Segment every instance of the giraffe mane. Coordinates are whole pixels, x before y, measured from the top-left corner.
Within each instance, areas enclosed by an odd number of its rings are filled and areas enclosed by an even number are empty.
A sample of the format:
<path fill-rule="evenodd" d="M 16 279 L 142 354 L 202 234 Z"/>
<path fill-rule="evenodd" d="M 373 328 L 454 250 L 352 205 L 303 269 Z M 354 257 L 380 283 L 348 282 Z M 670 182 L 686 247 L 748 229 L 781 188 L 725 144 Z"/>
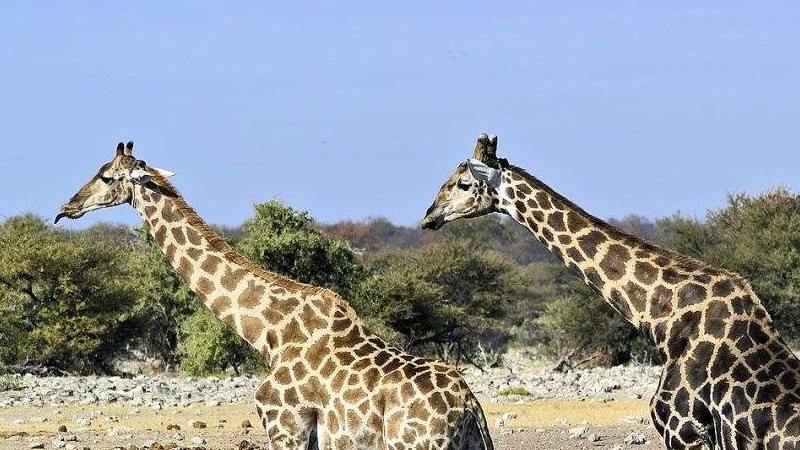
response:
<path fill-rule="evenodd" d="M 352 310 L 348 302 L 335 292 L 329 289 L 300 282 L 291 278 L 266 270 L 235 250 L 210 227 L 186 201 L 176 188 L 169 182 L 167 178 L 160 175 L 153 175 L 152 179 L 161 189 L 162 194 L 167 195 L 175 204 L 176 210 L 183 215 L 189 224 L 195 228 L 202 237 L 208 241 L 210 246 L 223 254 L 225 258 L 239 265 L 269 283 L 275 284 L 286 289 L 314 295 L 318 295 L 331 300 L 336 304 L 344 307 L 348 312 Z"/>
<path fill-rule="evenodd" d="M 679 266 L 695 268 L 712 274 L 727 275 L 750 286 L 746 279 L 734 272 L 711 266 L 707 263 L 695 258 L 690 257 L 627 233 L 589 213 L 561 194 L 555 191 L 546 184 L 520 167 L 509 164 L 506 160 L 502 160 L 504 167 L 517 174 L 537 188 L 542 190 L 555 199 L 571 209 L 582 215 L 595 226 L 608 232 L 611 237 L 625 240 L 637 244 L 648 251 L 666 256 L 676 262 Z"/>

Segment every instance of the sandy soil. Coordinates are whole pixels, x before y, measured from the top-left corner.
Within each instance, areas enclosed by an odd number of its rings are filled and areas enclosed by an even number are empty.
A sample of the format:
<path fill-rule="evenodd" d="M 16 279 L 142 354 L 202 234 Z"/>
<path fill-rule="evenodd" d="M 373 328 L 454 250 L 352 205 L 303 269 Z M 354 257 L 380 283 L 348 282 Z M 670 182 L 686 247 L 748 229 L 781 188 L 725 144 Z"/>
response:
<path fill-rule="evenodd" d="M 46 407 L 41 408 L 13 407 L 0 410 L 0 450 L 27 450 L 36 444 L 43 444 L 41 448 L 84 449 L 142 448 L 156 442 L 168 448 L 187 447 L 200 447 L 208 449 L 240 449 L 252 450 L 266 447 L 266 438 L 260 427 L 253 407 L 248 405 L 225 405 L 216 407 L 196 406 L 158 410 L 107 405 L 93 406 Z M 657 449 L 662 448 L 648 420 L 647 405 L 644 401 L 583 402 L 554 400 L 510 405 L 484 402 L 496 449 L 611 449 L 618 445 L 622 448 Z M 622 442 L 629 433 L 641 431 L 648 438 L 648 443 L 639 445 L 626 445 Z M 579 426 L 586 426 L 587 430 L 580 439 L 570 439 L 568 430 Z M 254 428 L 243 428 L 243 421 L 249 421 Z M 197 428 L 195 421 L 202 422 L 204 428 Z M 504 425 L 498 428 L 498 421 L 503 417 Z M 58 432 L 64 426 L 67 432 Z"/>

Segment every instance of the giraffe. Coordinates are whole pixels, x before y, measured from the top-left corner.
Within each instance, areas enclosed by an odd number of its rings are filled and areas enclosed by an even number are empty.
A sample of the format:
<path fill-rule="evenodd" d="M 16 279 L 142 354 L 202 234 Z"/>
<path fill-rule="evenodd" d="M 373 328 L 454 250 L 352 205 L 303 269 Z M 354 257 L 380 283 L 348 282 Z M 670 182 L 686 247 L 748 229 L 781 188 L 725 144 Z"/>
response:
<path fill-rule="evenodd" d="M 800 449 L 800 363 L 777 333 L 770 317 L 747 281 L 738 275 L 664 249 L 622 232 L 588 213 L 522 169 L 497 156 L 497 137 L 483 134 L 478 139 L 472 158 L 460 164 L 442 186 L 422 221 L 422 228 L 437 229 L 447 222 L 496 212 L 506 214 L 525 227 L 552 252 L 580 274 L 586 283 L 597 289 L 608 304 L 655 343 L 665 362 L 657 390 L 650 403 L 653 423 L 668 449 Z"/>
<path fill-rule="evenodd" d="M 411 355 L 388 345 L 365 327 L 349 304 L 332 291 L 304 284 L 265 270 L 235 251 L 202 220 L 167 179 L 173 173 L 150 166 L 133 156 L 133 142 L 120 143 L 112 160 L 104 165 L 59 211 L 56 222 L 63 217 L 77 219 L 89 211 L 127 203 L 138 211 L 158 246 L 182 278 L 212 312 L 259 352 L 268 361 L 269 371 L 255 395 L 256 408 L 273 450 L 312 449 L 486 449 L 493 449 L 485 418 L 479 403 L 455 368 L 443 363 Z"/>

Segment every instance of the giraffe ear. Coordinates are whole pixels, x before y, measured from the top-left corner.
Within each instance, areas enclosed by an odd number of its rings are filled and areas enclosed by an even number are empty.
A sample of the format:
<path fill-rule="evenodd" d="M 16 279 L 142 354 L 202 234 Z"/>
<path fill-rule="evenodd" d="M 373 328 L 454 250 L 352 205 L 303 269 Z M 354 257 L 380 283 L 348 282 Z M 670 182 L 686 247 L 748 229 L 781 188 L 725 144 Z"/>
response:
<path fill-rule="evenodd" d="M 123 142 L 119 142 L 116 148 L 116 155 L 123 155 L 124 153 L 124 144 Z"/>
<path fill-rule="evenodd" d="M 129 141 L 126 145 L 124 149 L 124 154 L 129 156 L 132 155 L 132 152 L 134 144 L 133 141 Z M 121 142 L 120 145 L 122 145 Z"/>
<path fill-rule="evenodd" d="M 155 172 L 159 175 L 165 178 L 168 178 L 173 176 L 176 175 L 175 173 L 165 169 L 154 167 L 150 167 L 150 171 L 151 170 Z"/>
<path fill-rule="evenodd" d="M 469 170 L 474 178 L 479 181 L 484 181 L 496 188 L 500 183 L 500 172 L 496 169 L 490 167 L 479 160 L 475 159 L 469 159 L 467 162 Z"/>

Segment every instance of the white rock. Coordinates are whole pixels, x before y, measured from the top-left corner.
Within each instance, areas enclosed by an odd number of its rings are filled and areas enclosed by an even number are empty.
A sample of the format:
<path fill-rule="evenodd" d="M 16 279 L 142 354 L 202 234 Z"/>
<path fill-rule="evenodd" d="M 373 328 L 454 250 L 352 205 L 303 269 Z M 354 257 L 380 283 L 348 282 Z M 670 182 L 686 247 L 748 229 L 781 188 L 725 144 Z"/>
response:
<path fill-rule="evenodd" d="M 510 412 L 503 414 L 502 418 L 505 421 L 516 419 L 518 417 L 516 413 Z"/>
<path fill-rule="evenodd" d="M 585 426 L 577 426 L 579 427 L 575 427 L 568 430 L 569 438 L 574 440 L 583 438 L 586 433 L 589 429 Z"/>
<path fill-rule="evenodd" d="M 647 439 L 643 433 L 639 431 L 636 431 L 631 433 L 625 438 L 623 442 L 628 445 L 641 445 L 647 443 Z"/>
<path fill-rule="evenodd" d="M 35 442 L 30 444 L 29 444 L 28 448 L 31 449 L 44 449 L 45 445 L 41 442 Z"/>
<path fill-rule="evenodd" d="M 191 439 L 191 444 L 197 446 L 203 445 L 207 442 L 202 437 L 196 436 Z"/>

